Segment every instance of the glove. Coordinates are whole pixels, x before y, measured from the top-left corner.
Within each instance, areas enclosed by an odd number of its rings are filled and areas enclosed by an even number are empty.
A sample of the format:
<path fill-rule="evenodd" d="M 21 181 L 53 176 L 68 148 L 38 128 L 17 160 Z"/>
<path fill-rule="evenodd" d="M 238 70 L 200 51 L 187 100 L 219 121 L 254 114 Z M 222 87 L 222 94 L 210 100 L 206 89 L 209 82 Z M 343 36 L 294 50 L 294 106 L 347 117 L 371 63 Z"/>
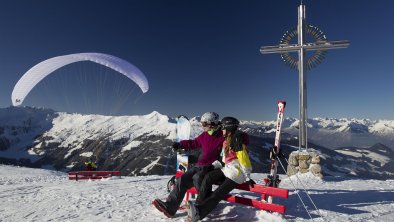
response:
<path fill-rule="evenodd" d="M 181 150 L 180 143 L 178 142 L 174 142 L 172 146 L 173 149 L 176 153 L 180 148 Z"/>
<path fill-rule="evenodd" d="M 216 160 L 212 163 L 212 165 L 214 169 L 218 169 L 222 168 L 222 165 L 220 161 Z"/>
<path fill-rule="evenodd" d="M 254 188 L 254 184 L 256 184 L 256 182 L 254 180 L 250 179 L 246 182 L 250 185 L 250 187 Z"/>

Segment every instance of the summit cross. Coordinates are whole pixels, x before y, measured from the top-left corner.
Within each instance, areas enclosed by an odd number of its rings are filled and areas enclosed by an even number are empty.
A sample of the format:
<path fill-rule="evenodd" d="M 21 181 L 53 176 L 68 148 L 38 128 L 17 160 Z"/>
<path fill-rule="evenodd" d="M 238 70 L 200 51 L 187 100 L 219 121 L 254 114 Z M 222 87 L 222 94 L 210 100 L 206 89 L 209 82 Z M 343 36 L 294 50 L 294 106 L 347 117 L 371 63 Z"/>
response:
<path fill-rule="evenodd" d="M 347 48 L 350 44 L 348 40 L 332 41 L 327 41 L 325 36 L 318 28 L 311 26 L 310 27 L 306 25 L 305 16 L 305 5 L 301 4 L 298 8 L 298 23 L 296 32 L 286 37 L 289 41 L 294 34 L 298 35 L 298 44 L 289 44 L 289 42 L 275 46 L 264 46 L 259 49 L 262 54 L 280 53 L 286 62 L 292 63 L 298 69 L 299 73 L 299 145 L 299 150 L 308 149 L 307 140 L 307 92 L 306 69 L 316 65 L 312 64 L 320 63 L 323 58 L 317 57 L 308 61 L 306 54 L 307 51 L 316 51 L 316 54 L 325 54 L 326 50 L 333 49 Z M 291 52 L 298 52 L 298 61 L 286 61 L 289 57 L 284 58 L 282 54 L 288 54 Z M 312 43 L 306 43 L 306 34 L 311 34 L 320 35 L 316 42 Z"/>

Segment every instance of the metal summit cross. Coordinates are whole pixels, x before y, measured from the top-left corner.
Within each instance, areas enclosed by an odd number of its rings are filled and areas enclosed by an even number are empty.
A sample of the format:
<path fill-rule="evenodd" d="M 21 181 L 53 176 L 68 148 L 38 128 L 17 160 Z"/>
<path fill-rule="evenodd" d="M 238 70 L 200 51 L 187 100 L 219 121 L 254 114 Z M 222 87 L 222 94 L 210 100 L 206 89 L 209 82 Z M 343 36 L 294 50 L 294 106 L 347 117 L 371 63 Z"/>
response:
<path fill-rule="evenodd" d="M 297 68 L 299 72 L 299 103 L 300 101 L 299 110 L 299 151 L 303 148 L 308 149 L 307 144 L 307 91 L 306 70 L 312 68 L 321 63 L 325 55 L 329 49 L 347 48 L 350 44 L 348 40 L 332 41 L 328 41 L 322 31 L 315 26 L 307 25 L 305 21 L 305 6 L 301 4 L 298 8 L 298 26 L 286 32 L 283 36 L 278 46 L 265 46 L 260 48 L 261 54 L 280 53 L 283 60 L 293 68 Z M 315 39 L 315 43 L 306 43 L 306 35 L 308 35 Z M 298 36 L 298 44 L 291 44 L 290 41 L 296 36 Z M 306 57 L 306 51 L 316 51 L 310 58 Z M 291 56 L 290 52 L 298 52 L 298 59 Z"/>

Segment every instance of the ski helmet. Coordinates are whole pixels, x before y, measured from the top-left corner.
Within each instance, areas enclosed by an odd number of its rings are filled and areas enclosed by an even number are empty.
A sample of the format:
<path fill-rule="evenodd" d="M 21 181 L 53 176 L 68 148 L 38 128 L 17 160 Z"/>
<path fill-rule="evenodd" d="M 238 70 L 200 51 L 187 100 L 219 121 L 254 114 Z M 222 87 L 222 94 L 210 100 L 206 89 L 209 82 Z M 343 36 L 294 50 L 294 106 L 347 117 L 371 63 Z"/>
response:
<path fill-rule="evenodd" d="M 202 115 L 201 120 L 200 122 L 203 123 L 207 123 L 205 124 L 210 125 L 214 126 L 219 124 L 219 114 L 218 114 L 214 112 L 207 112 Z"/>
<path fill-rule="evenodd" d="M 225 117 L 221 120 L 222 128 L 223 129 L 229 131 L 236 131 L 238 128 L 240 123 L 236 118 L 232 117 Z"/>

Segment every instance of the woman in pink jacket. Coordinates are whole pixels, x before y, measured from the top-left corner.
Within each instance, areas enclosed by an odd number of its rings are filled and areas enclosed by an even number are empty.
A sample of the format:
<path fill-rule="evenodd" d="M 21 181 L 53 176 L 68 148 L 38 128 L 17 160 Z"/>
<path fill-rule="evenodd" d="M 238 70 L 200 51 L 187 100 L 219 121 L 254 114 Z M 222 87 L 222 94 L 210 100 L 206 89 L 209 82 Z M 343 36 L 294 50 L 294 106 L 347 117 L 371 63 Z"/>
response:
<path fill-rule="evenodd" d="M 193 140 L 184 140 L 179 143 L 174 143 L 173 146 L 174 150 L 183 149 L 201 149 L 201 155 L 196 165 L 190 169 L 177 180 L 173 190 L 170 193 L 165 202 L 159 199 L 155 199 L 152 203 L 158 210 L 162 212 L 168 217 L 173 217 L 176 213 L 184 197 L 187 190 L 194 186 L 198 189 L 206 173 L 213 169 L 212 163 L 219 158 L 219 157 L 224 139 L 220 126 L 219 115 L 213 112 L 207 112 L 201 117 L 201 121 L 204 131 L 203 133 Z"/>

